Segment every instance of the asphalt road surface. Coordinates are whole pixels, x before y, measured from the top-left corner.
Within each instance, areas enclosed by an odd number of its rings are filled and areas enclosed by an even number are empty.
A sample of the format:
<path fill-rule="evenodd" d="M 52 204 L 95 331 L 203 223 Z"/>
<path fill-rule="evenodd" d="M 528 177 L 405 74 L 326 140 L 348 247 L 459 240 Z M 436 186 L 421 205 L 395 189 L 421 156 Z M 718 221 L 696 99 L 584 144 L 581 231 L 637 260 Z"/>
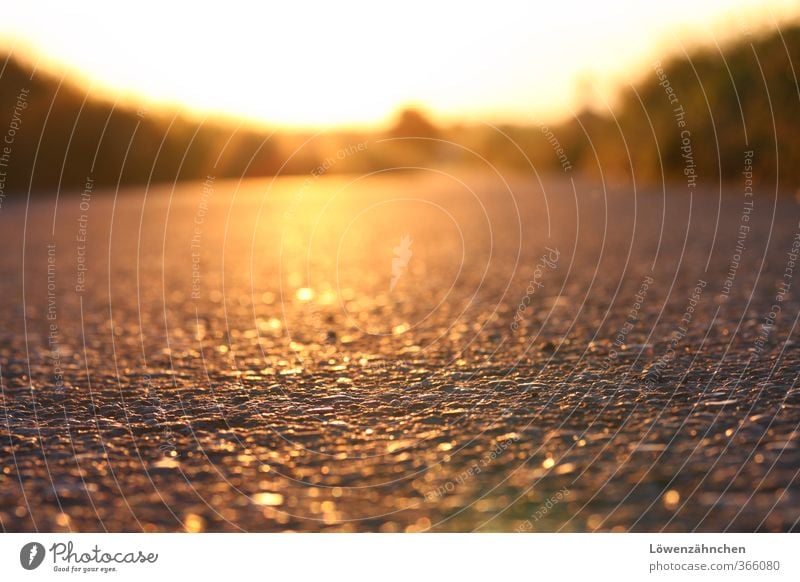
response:
<path fill-rule="evenodd" d="M 800 209 L 794 199 L 759 190 L 751 199 L 736 183 L 721 191 L 687 193 L 680 186 L 635 192 L 577 180 L 429 172 L 229 182 L 213 180 L 168 186 L 5 199 L 0 210 L 0 358 L 2 389 L 0 416 L 0 524 L 5 531 L 797 531 L 800 514 L 800 397 L 796 335 L 800 271 L 795 263 Z"/>

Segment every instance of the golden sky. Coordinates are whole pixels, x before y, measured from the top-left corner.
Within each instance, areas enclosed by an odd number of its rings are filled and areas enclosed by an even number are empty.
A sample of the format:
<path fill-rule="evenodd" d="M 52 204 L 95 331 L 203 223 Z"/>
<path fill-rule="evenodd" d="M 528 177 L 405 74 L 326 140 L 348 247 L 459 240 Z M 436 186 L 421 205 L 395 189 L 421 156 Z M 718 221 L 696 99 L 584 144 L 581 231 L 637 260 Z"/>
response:
<path fill-rule="evenodd" d="M 486 121 L 538 122 L 570 114 L 590 98 L 600 103 L 647 66 L 650 60 L 685 51 L 698 44 L 724 43 L 729 37 L 776 27 L 799 12 L 796 0 L 718 0 L 622 1 L 436 2 L 432 0 L 407 0 L 401 3 L 363 1 L 255 3 L 230 0 L 179 3 L 164 0 L 128 2 L 4 2 L 0 34 L 6 49 L 34 58 L 40 65 L 60 72 L 65 64 L 92 93 L 124 92 L 136 99 L 173 103 L 198 112 L 243 116 L 285 127 L 361 126 L 385 122 L 401 105 L 420 105 L 444 120 L 468 118 Z"/>

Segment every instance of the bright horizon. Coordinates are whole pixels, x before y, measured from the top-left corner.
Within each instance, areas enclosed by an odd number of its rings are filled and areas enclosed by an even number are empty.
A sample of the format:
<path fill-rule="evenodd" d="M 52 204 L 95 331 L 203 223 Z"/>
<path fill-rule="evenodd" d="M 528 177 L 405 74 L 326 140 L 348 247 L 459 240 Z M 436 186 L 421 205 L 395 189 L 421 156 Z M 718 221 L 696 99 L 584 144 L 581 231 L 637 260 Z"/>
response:
<path fill-rule="evenodd" d="M 168 3 L 142 2 L 126 11 L 120 5 L 93 1 L 76 6 L 56 2 L 7 4 L 0 27 L 0 46 L 42 68 L 77 79 L 86 90 L 101 96 L 175 106 L 194 114 L 241 117 L 285 128 L 361 127 L 385 123 L 399 108 L 409 105 L 420 106 L 441 121 L 470 120 L 531 123 L 565 117 L 589 102 L 600 109 L 620 88 L 646 74 L 649 61 L 689 51 L 699 45 L 713 46 L 743 35 L 777 27 L 798 16 L 796 3 L 781 0 L 758 2 L 747 0 L 697 2 L 678 0 L 664 6 L 616 0 L 600 5 L 573 1 L 534 6 L 519 2 L 502 3 L 487 13 L 482 5 L 452 7 L 413 0 L 397 12 L 368 3 L 356 2 L 307 8 L 299 6 L 264 7 L 228 2 L 222 12 L 217 4 L 193 5 L 191 12 Z M 39 18 L 44 10 L 54 17 Z"/>

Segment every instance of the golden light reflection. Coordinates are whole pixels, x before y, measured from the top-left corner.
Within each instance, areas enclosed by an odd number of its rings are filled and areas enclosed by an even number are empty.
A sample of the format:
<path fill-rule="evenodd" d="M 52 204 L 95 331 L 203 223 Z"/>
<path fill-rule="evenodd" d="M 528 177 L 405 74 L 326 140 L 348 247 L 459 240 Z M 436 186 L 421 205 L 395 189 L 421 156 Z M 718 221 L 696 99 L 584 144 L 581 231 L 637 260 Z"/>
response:
<path fill-rule="evenodd" d="M 296 298 L 302 302 L 306 302 L 310 301 L 314 298 L 315 294 L 312 289 L 307 287 L 303 287 L 296 291 Z"/>
<path fill-rule="evenodd" d="M 278 493 L 268 492 L 262 492 L 255 494 L 252 498 L 254 503 L 259 505 L 268 506 L 277 506 L 282 505 L 284 501 L 284 496 Z"/>

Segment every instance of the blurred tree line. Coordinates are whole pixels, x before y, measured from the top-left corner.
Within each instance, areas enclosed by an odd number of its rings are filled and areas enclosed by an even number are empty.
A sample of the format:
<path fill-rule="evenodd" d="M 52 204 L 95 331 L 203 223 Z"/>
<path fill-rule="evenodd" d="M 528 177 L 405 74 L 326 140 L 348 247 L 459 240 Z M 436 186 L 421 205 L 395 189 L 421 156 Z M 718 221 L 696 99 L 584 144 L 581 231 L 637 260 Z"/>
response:
<path fill-rule="evenodd" d="M 499 166 L 528 170 L 531 163 L 540 171 L 573 172 L 609 179 L 616 183 L 657 183 L 663 178 L 678 185 L 686 179 L 686 138 L 688 133 L 698 186 L 712 187 L 721 180 L 740 180 L 746 150 L 752 150 L 755 182 L 797 189 L 800 178 L 800 141 L 795 137 L 800 121 L 800 95 L 794 63 L 800 63 L 800 26 L 762 37 L 743 36 L 737 43 L 695 51 L 689 58 L 675 58 L 640 72 L 639 80 L 620 92 L 610 111 L 585 110 L 572 119 L 549 127 L 505 125 L 498 129 L 478 124 L 436 127 L 422 112 L 412 109 L 401 112 L 392 128 L 378 135 L 361 132 L 323 133 L 317 136 L 273 132 L 221 119 L 201 122 L 166 110 L 141 111 L 90 97 L 77 86 L 32 69 L 9 57 L 0 65 L 0 140 L 18 116 L 6 170 L 5 192 L 49 192 L 57 188 L 80 189 L 90 175 L 98 186 L 219 177 L 245 177 L 310 173 L 321 166 L 331 172 L 361 172 L 391 167 L 428 165 L 432 163 L 482 165 L 481 158 Z M 353 143 L 371 143 L 350 156 Z M 679 126 L 675 106 L 682 108 L 684 125 Z M 19 97 L 23 88 L 26 105 L 20 110 Z"/>
<path fill-rule="evenodd" d="M 608 112 L 585 109 L 573 119 L 547 128 L 503 127 L 536 166 L 564 172 L 554 151 L 556 144 L 563 149 L 575 171 L 626 185 L 634 178 L 637 183 L 658 183 L 662 180 L 679 185 L 686 182 L 687 159 L 683 157 L 684 138 L 688 136 L 699 187 L 715 187 L 721 181 L 740 181 L 744 165 L 744 151 L 753 150 L 753 175 L 757 184 L 773 186 L 777 183 L 784 190 L 795 191 L 800 184 L 800 91 L 797 86 L 800 63 L 800 27 L 795 26 L 765 37 L 743 37 L 733 44 L 694 51 L 689 58 L 673 58 L 659 64 L 666 83 L 660 77 L 655 62 L 639 74 L 638 80 L 620 93 Z M 492 130 L 483 129 L 483 144 L 475 135 L 471 139 L 474 146 L 498 164 L 515 160 L 520 169 L 528 165 L 515 146 Z M 682 107 L 684 126 L 678 124 L 677 107 Z M 674 95 L 672 103 L 665 87 L 670 87 Z M 548 139 L 548 133 L 556 138 L 557 144 Z"/>
<path fill-rule="evenodd" d="M 14 192 L 30 192 L 52 191 L 59 185 L 66 190 L 81 187 L 90 175 L 97 185 L 109 186 L 204 177 L 208 174 L 229 175 L 265 175 L 276 171 L 274 151 L 261 133 L 251 130 L 237 130 L 236 125 L 219 122 L 203 123 L 164 111 L 137 109 L 94 98 L 67 80 L 61 81 L 40 71 L 32 73 L 33 69 L 11 58 L 0 61 L 0 140 L 17 112 L 21 121 L 10 145 L 6 190 Z M 20 92 L 25 94 L 26 105 L 20 110 Z"/>

